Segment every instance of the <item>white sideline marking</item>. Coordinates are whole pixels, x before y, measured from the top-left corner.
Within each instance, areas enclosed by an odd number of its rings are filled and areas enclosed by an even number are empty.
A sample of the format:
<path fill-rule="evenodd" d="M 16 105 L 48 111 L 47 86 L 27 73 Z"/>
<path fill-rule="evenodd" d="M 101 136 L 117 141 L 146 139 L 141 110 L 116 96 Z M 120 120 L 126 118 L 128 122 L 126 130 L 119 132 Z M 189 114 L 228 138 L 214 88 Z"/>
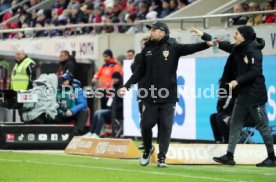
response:
<path fill-rule="evenodd" d="M 237 182 L 237 180 L 233 180 L 221 178 L 217 178 L 202 176 L 183 175 L 179 174 L 175 174 L 158 172 L 149 171 L 133 170 L 129 170 L 117 168 L 99 167 L 89 166 L 81 165 L 69 164 L 51 163 L 45 162 L 41 162 L 22 160 L 12 160 L 0 158 L 0 161 L 10 162 L 19 163 L 26 163 L 44 165 L 50 165 L 66 167 L 76 167 L 85 168 L 102 170 L 117 171 L 131 173 L 140 173 L 157 175 L 170 176 L 176 176 L 186 178 L 190 178 L 206 180 L 223 181 L 232 182 Z M 242 182 L 244 181 L 240 181 L 238 182 Z"/>
<path fill-rule="evenodd" d="M 242 168 L 235 168 L 231 166 L 218 165 L 170 165 L 176 168 L 182 168 L 191 169 L 191 167 L 190 166 L 194 167 L 193 170 L 198 170 L 198 169 L 206 171 L 211 171 L 215 170 L 219 167 L 221 172 L 222 171 L 232 173 L 238 173 L 242 174 L 245 172 L 248 174 L 252 173 L 267 176 L 276 176 L 276 173 L 266 173 L 269 172 L 263 173 L 263 171 L 256 167 L 256 169 L 251 169 L 247 168 L 250 166 L 242 166 Z M 19 153 L 34 154 L 39 154 L 53 156 L 60 156 L 86 158 L 91 158 L 97 160 L 117 161 L 121 159 L 106 158 L 102 158 L 90 156 L 74 155 L 67 154 L 62 151 L 63 150 L 57 151 L 49 151 L 42 150 L 44 151 L 36 150 L 29 151 L 23 150 L 15 150 L 17 151 L 11 150 L 0 150 L 0 153 L 3 152 Z M 138 161 L 134 159 L 126 159 L 128 160 L 123 159 L 125 164 L 130 164 L 137 163 L 138 166 Z M 266 168 L 266 170 L 274 170 L 274 168 Z"/>

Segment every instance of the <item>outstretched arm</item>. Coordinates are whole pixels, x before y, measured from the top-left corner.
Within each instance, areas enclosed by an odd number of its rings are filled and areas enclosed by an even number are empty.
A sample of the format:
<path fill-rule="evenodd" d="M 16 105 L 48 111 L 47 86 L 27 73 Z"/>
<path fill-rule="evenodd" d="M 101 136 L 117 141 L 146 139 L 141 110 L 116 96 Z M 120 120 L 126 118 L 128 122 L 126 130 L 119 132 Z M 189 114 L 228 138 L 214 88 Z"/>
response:
<path fill-rule="evenodd" d="M 200 42 L 202 43 L 190 44 L 176 44 L 175 47 L 176 52 L 181 56 L 183 56 L 195 53 L 196 52 L 198 52 L 206 49 L 210 47 L 209 46 L 207 42 Z"/>
<path fill-rule="evenodd" d="M 212 40 L 212 36 L 210 34 L 203 32 L 200 30 L 193 27 L 192 27 L 190 31 L 196 36 L 202 37 L 200 38 L 205 41 L 210 41 Z M 234 44 L 231 44 L 230 42 L 218 40 L 217 43 L 218 41 L 218 48 L 226 52 L 231 53 L 234 47 Z"/>

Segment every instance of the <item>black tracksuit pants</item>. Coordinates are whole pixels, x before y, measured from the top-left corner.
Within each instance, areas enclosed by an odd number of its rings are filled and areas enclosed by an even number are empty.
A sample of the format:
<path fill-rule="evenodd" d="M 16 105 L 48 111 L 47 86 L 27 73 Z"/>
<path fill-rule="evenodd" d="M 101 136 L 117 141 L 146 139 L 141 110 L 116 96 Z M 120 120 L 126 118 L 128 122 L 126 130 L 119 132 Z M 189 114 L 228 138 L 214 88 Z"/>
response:
<path fill-rule="evenodd" d="M 236 102 L 233 111 L 231 120 L 230 125 L 230 132 L 229 137 L 228 152 L 234 153 L 236 145 L 239 139 L 241 131 L 245 123 L 248 113 L 251 117 L 256 127 L 256 128 L 260 133 L 262 137 L 266 147 L 268 153 L 274 153 L 273 142 L 273 138 L 270 127 L 269 127 L 267 115 L 265 109 L 265 105 L 255 106 L 248 106 L 238 105 L 236 100 Z"/>
<path fill-rule="evenodd" d="M 173 123 L 173 120 L 175 112 L 175 107 L 176 103 L 162 103 L 154 104 L 144 103 L 145 107 L 144 111 L 142 115 L 142 125 L 141 123 L 142 131 L 142 136 L 143 142 L 145 149 L 145 151 L 149 151 L 152 145 L 152 129 L 157 123 L 159 119 L 160 124 L 158 128 L 159 153 L 158 156 L 160 158 L 165 158 L 167 153 L 170 141 Z"/>

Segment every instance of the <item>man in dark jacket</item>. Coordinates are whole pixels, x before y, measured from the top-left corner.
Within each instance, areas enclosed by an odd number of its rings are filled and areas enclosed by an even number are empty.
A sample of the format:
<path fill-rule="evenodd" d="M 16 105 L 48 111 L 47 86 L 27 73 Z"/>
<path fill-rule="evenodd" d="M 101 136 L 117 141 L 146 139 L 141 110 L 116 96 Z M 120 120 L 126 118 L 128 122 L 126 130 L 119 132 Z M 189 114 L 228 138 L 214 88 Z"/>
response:
<path fill-rule="evenodd" d="M 256 127 L 261 134 L 268 152 L 268 158 L 255 166 L 260 167 L 272 167 L 276 166 L 276 160 L 273 145 L 273 139 L 271 131 L 268 124 L 268 120 L 265 108 L 265 104 L 267 101 L 267 92 L 265 84 L 265 79 L 263 75 L 262 60 L 262 50 L 265 45 L 264 39 L 256 38 L 256 34 L 254 30 L 251 26 L 242 26 L 237 29 L 234 38 L 237 42 L 234 44 L 227 42 L 220 42 L 218 45 L 220 49 L 230 53 L 225 66 L 221 82 L 228 83 L 231 89 L 236 89 L 237 93 L 237 97 L 233 111 L 230 126 L 230 131 L 228 149 L 226 155 L 219 157 L 214 157 L 214 161 L 228 165 L 235 165 L 234 157 L 233 157 L 236 145 L 239 139 L 242 127 L 244 126 L 247 117 L 250 115 Z M 207 40 L 211 38 L 205 32 L 202 38 Z"/>
<path fill-rule="evenodd" d="M 160 167 L 166 167 L 165 160 L 170 141 L 176 102 L 177 102 L 177 91 L 176 74 L 179 58 L 182 56 L 188 55 L 208 48 L 211 42 L 207 43 L 206 42 L 194 44 L 179 44 L 173 39 L 169 37 L 169 30 L 166 24 L 159 22 L 155 22 L 151 25 L 146 27 L 151 28 L 150 32 L 151 36 L 150 40 L 146 43 L 145 47 L 142 51 L 143 58 L 134 73 L 124 86 L 124 87 L 120 89 L 120 94 L 124 95 L 131 86 L 139 81 L 146 94 L 139 97 L 143 97 L 143 101 L 145 105 L 142 117 L 142 137 L 145 150 L 140 160 L 140 164 L 144 166 L 148 165 L 152 154 L 154 150 L 152 143 L 152 129 L 159 119 L 160 123 L 159 130 L 159 150 L 157 166 Z M 138 93 L 140 92 L 141 88 Z"/>
<path fill-rule="evenodd" d="M 74 57 L 70 55 L 69 51 L 65 50 L 62 50 L 60 53 L 60 63 L 59 67 L 57 71 L 57 76 L 59 77 L 68 72 L 72 74 L 74 75 L 72 76 L 76 76 L 75 73 L 76 61 Z"/>

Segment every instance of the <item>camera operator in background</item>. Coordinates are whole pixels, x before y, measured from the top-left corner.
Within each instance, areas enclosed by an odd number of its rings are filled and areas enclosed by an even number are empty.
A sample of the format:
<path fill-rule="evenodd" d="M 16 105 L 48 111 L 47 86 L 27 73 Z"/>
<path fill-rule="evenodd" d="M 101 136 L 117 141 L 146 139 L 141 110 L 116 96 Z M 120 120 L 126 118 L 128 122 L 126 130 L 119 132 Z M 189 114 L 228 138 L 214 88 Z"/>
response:
<path fill-rule="evenodd" d="M 74 79 L 72 74 L 68 72 L 64 74 L 59 78 L 59 86 L 57 94 L 57 100 L 60 106 L 58 109 L 58 115 L 57 120 L 60 121 L 75 121 L 76 123 L 74 129 L 74 133 L 76 136 L 80 135 L 84 133 L 85 125 L 88 117 L 88 113 L 87 100 L 81 87 L 81 82 L 75 79 Z"/>

